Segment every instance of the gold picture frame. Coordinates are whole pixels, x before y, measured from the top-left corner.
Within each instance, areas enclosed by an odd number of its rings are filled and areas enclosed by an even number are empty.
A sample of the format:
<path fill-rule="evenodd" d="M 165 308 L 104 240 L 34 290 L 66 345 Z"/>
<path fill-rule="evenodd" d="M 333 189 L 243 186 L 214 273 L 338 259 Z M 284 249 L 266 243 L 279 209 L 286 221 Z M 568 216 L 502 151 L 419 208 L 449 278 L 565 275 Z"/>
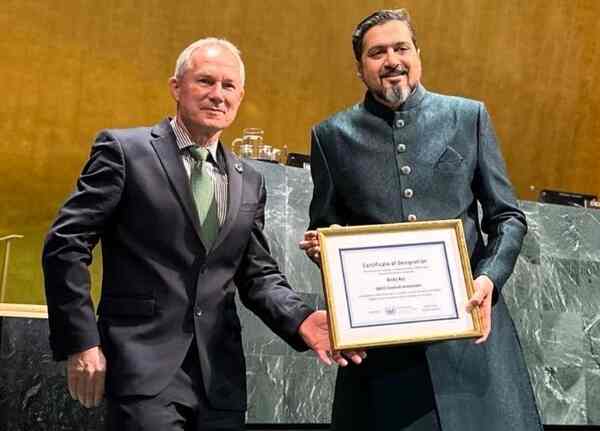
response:
<path fill-rule="evenodd" d="M 332 348 L 338 350 L 478 337 L 482 336 L 481 316 L 477 307 L 468 313 L 465 305 L 474 292 L 469 256 L 460 219 L 391 224 L 322 228 L 318 230 L 321 252 L 321 266 L 324 292 L 328 310 Z"/>

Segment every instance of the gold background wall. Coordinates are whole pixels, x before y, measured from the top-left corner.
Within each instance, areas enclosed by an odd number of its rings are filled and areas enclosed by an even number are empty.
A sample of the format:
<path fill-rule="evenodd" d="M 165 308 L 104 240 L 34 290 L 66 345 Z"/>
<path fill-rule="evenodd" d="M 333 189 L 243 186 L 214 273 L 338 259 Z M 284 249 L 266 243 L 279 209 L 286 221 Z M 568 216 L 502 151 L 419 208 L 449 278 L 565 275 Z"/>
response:
<path fill-rule="evenodd" d="M 234 127 L 223 135 L 227 144 L 245 127 L 264 127 L 267 141 L 276 146 L 287 144 L 290 151 L 307 153 L 309 126 L 361 98 L 364 89 L 356 77 L 349 34 L 359 20 L 377 8 L 408 7 L 414 17 L 424 65 L 424 85 L 431 90 L 485 100 L 492 115 L 519 198 L 535 199 L 541 187 L 600 194 L 599 157 L 600 145 L 600 59 L 600 0 L 435 0 L 373 1 L 182 0 L 174 1 L 5 0 L 0 11 L 0 93 L 3 97 L 0 106 L 0 237 L 15 232 L 26 237 L 13 243 L 6 302 L 43 302 L 39 264 L 43 237 L 60 204 L 72 188 L 98 129 L 153 124 L 174 111 L 166 84 L 177 55 L 188 43 L 210 34 L 228 38 L 242 49 L 247 68 L 246 98 Z"/>

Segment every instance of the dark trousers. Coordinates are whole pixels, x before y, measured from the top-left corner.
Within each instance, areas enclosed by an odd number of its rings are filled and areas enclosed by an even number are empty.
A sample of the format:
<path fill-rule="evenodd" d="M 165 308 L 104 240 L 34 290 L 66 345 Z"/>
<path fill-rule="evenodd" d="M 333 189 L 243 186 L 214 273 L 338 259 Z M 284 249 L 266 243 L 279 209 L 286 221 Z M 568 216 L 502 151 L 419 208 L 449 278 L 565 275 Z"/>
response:
<path fill-rule="evenodd" d="M 184 362 L 169 385 L 157 395 L 152 397 L 144 396 L 107 397 L 107 431 L 237 431 L 245 429 L 245 412 L 241 411 L 219 410 L 211 408 L 206 398 L 195 346 L 193 342 Z"/>
<path fill-rule="evenodd" d="M 430 376 L 425 356 L 421 346 L 408 346 L 369 350 L 367 359 L 359 366 L 352 365 L 338 370 L 332 416 L 332 430 L 337 431 L 358 430 L 381 431 L 440 431 L 440 425 Z"/>

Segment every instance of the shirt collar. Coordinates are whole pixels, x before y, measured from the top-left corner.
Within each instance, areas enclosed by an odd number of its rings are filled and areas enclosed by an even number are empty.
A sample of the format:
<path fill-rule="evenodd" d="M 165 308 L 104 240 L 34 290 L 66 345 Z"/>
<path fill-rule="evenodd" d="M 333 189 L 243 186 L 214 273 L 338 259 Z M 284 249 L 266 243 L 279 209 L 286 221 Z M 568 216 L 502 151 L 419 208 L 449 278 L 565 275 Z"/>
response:
<path fill-rule="evenodd" d="M 185 126 L 179 121 L 175 118 L 170 120 L 170 124 L 176 137 L 177 146 L 181 151 L 185 151 L 188 147 L 192 146 L 197 145 L 192 139 L 190 134 Z M 218 164 L 218 146 L 219 142 L 217 141 L 206 147 L 211 155 L 214 161 Z"/>

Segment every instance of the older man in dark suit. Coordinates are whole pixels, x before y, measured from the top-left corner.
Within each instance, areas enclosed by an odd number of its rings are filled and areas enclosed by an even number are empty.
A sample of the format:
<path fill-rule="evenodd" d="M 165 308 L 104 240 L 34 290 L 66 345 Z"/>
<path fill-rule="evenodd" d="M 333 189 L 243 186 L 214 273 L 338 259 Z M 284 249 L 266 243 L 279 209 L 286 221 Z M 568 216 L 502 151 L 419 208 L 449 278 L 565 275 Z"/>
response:
<path fill-rule="evenodd" d="M 169 85 L 177 106 L 177 116 L 150 127 L 104 131 L 99 134 L 73 194 L 63 206 L 48 235 L 42 257 L 54 359 L 67 360 L 68 384 L 71 395 L 87 407 L 98 405 L 106 389 L 108 404 L 108 430 L 169 430 L 173 429 L 234 430 L 243 428 L 246 405 L 245 366 L 234 299 L 236 288 L 243 303 L 295 349 L 313 348 L 324 362 L 331 363 L 325 312 L 314 312 L 293 292 L 271 256 L 263 231 L 265 196 L 264 177 L 220 145 L 219 137 L 235 118 L 244 94 L 244 66 L 236 47 L 225 40 L 209 38 L 195 42 L 181 53 Z M 90 297 L 89 265 L 93 247 L 101 240 L 103 255 L 103 277 L 97 322 Z M 332 357 L 342 365 L 347 361 L 336 353 Z M 358 363 L 361 357 L 349 355 Z"/>
<path fill-rule="evenodd" d="M 500 291 L 513 270 L 526 230 L 525 217 L 516 202 L 487 110 L 481 102 L 429 92 L 421 84 L 421 60 L 414 29 L 406 10 L 382 10 L 366 18 L 357 26 L 352 39 L 359 76 L 368 90 L 363 101 L 315 126 L 312 133 L 311 167 L 314 184 L 314 192 L 310 210 L 310 229 L 336 224 L 345 225 L 378 224 L 421 220 L 462 219 L 471 262 L 476 292 L 467 307 L 481 307 L 485 335 L 476 341 L 451 341 L 371 350 L 364 366 L 341 369 L 338 373 L 333 411 L 333 430 L 353 429 L 423 431 L 509 430 L 529 431 L 542 429 L 532 390 L 514 327 Z M 301 245 L 313 259 L 318 260 L 319 247 L 315 232 L 308 231 Z M 478 215 L 478 203 L 484 212 L 481 224 Z"/>

